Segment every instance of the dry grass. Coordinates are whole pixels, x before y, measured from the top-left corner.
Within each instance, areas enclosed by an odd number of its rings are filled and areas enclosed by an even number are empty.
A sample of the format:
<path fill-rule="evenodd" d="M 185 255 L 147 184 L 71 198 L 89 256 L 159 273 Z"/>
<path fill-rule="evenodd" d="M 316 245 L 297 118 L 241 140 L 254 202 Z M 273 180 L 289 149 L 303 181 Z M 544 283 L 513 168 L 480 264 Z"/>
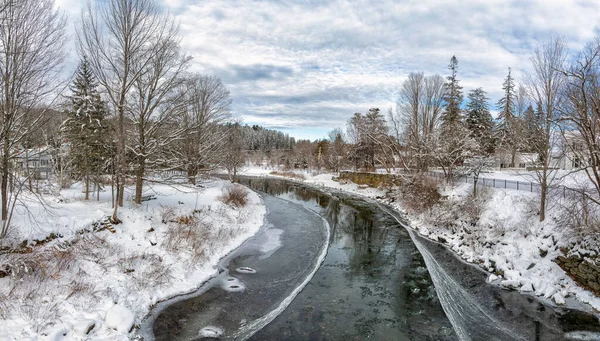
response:
<path fill-rule="evenodd" d="M 241 185 L 237 184 L 233 184 L 223 188 L 221 196 L 220 195 L 218 199 L 224 203 L 231 206 L 236 207 L 242 207 L 246 205 L 248 201 L 248 190 Z"/>
<path fill-rule="evenodd" d="M 273 171 L 269 174 L 276 175 L 291 178 L 302 180 L 304 180 L 307 178 L 302 174 L 300 174 L 289 171 Z"/>

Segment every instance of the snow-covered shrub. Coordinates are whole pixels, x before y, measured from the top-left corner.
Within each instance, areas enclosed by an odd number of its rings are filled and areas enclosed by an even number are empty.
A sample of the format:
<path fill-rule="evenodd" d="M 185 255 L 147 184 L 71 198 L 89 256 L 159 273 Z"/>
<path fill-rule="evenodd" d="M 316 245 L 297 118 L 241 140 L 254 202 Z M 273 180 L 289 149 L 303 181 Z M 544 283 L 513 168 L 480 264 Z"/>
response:
<path fill-rule="evenodd" d="M 248 201 L 248 192 L 246 188 L 241 185 L 237 184 L 233 184 L 223 188 L 221 196 L 220 195 L 218 199 L 224 203 L 236 207 L 242 207 L 246 205 Z"/>
<path fill-rule="evenodd" d="M 422 176 L 414 176 L 413 178 L 403 184 L 400 188 L 401 197 L 400 198 L 405 208 L 414 213 L 422 213 L 430 209 L 435 205 L 439 204 L 442 197 L 438 190 L 438 180 L 430 177 Z"/>

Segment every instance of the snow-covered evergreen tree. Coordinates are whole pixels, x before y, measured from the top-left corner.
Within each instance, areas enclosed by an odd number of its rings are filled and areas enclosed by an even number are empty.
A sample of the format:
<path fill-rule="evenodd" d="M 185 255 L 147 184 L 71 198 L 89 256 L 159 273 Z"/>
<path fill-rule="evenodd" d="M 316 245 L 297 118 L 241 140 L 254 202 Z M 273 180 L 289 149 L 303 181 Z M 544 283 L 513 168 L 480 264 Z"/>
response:
<path fill-rule="evenodd" d="M 462 88 L 459 84 L 459 81 L 457 77 L 458 67 L 458 61 L 456 56 L 452 56 L 448 67 L 451 72 L 450 76 L 447 77 L 444 99 L 446 106 L 445 111 L 442 117 L 442 125 L 445 126 L 454 124 L 461 121 L 461 111 L 460 106 L 463 99 Z"/>
<path fill-rule="evenodd" d="M 478 143 L 481 154 L 489 154 L 493 152 L 492 134 L 493 120 L 489 110 L 488 98 L 485 91 L 481 88 L 476 88 L 478 89 L 471 90 L 468 95 L 469 102 L 467 105 L 466 120 L 466 126 L 471 133 L 471 135 L 476 141 Z"/>
<path fill-rule="evenodd" d="M 105 122 L 106 106 L 97 90 L 97 83 L 85 56 L 77 69 L 75 78 L 70 86 L 72 94 L 68 97 L 71 103 L 70 107 L 66 112 L 66 118 L 62 125 L 61 129 L 69 144 L 69 153 L 73 161 L 73 169 L 75 177 L 84 181 L 85 187 L 85 199 L 89 200 L 90 182 L 102 169 L 106 155 L 105 143 L 108 131 L 107 122 Z"/>

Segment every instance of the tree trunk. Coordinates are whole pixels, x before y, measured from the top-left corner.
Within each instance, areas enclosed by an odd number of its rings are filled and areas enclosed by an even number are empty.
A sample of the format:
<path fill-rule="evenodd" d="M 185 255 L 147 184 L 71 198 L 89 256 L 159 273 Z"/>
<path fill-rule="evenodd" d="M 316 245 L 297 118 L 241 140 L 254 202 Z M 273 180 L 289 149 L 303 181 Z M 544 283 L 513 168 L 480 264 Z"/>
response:
<path fill-rule="evenodd" d="M 2 173 L 1 186 L 2 206 L 1 210 L 2 226 L 2 230 L 0 234 L 0 237 L 4 237 L 6 235 L 8 224 L 8 193 L 9 161 L 9 137 L 7 133 L 6 129 L 4 129 L 4 135 L 2 161 L 2 167 L 1 171 Z"/>
<path fill-rule="evenodd" d="M 541 185 L 540 204 L 540 216 L 539 221 L 542 222 L 545 220 L 546 200 L 547 192 L 547 188 L 545 183 Z"/>
<path fill-rule="evenodd" d="M 188 166 L 187 174 L 188 176 L 188 182 L 193 185 L 197 184 L 196 183 L 196 179 L 197 171 L 195 166 L 191 164 L 189 165 Z"/>
<path fill-rule="evenodd" d="M 84 177 L 85 185 L 85 198 L 84 200 L 88 201 L 89 199 L 89 191 L 90 193 L 89 187 L 89 183 L 90 181 L 88 172 L 86 170 L 85 179 Z"/>
<path fill-rule="evenodd" d="M 29 159 L 29 153 L 27 148 L 25 148 L 25 155 L 26 173 L 27 179 L 28 181 L 29 191 L 33 192 L 32 179 L 30 172 Z"/>
<path fill-rule="evenodd" d="M 142 195 L 143 187 L 143 178 L 145 170 L 145 157 L 141 156 L 139 157 L 139 161 L 138 168 L 136 174 L 136 180 L 135 199 L 135 203 L 140 204 L 141 204 Z"/>
<path fill-rule="evenodd" d="M 473 198 L 476 198 L 477 196 L 477 191 L 478 175 L 476 178 L 474 175 L 473 195 Z M 485 185 L 485 182 L 484 183 Z"/>

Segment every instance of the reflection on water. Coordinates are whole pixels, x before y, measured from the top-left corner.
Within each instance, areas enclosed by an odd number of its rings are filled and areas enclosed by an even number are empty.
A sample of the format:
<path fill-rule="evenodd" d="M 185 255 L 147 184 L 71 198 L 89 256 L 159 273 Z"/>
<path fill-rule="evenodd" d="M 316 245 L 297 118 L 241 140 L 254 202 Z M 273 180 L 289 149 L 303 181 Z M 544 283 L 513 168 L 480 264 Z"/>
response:
<path fill-rule="evenodd" d="M 254 179 L 243 179 L 245 184 L 255 189 L 294 202 L 319 213 L 327 219 L 331 227 L 330 244 L 326 259 L 311 281 L 282 314 L 252 338 L 256 340 L 285 339 L 294 340 L 363 340 L 369 338 L 377 340 L 456 340 L 454 332 L 437 298 L 434 287 L 423 260 L 407 233 L 394 219 L 371 204 L 358 199 L 340 194 L 333 196 L 302 186 L 276 180 Z"/>
<path fill-rule="evenodd" d="M 251 180 L 248 184 L 255 188 L 299 203 L 322 214 L 332 226 L 331 243 L 328 256 L 313 282 L 280 317 L 258 334 L 256 339 L 274 337 L 281 335 L 292 338 L 331 339 L 345 338 L 358 339 L 366 337 L 395 340 L 449 340 L 459 338 L 463 340 L 566 340 L 573 339 L 600 340 L 600 327 L 597 316 L 583 312 L 546 305 L 534 298 L 487 284 L 483 272 L 459 260 L 446 248 L 417 236 L 415 240 L 419 245 L 420 253 L 405 230 L 388 214 L 383 213 L 376 205 L 338 192 L 331 196 L 306 187 L 275 180 Z M 298 320 L 303 321 L 316 315 L 320 317 L 313 323 L 294 323 L 289 321 Z M 451 329 L 446 314 L 451 318 L 453 327 L 458 331 L 458 336 Z M 434 274 L 437 291 L 429 274 Z M 444 307 L 442 311 L 438 294 Z M 326 334 L 317 331 L 327 330 Z"/>

